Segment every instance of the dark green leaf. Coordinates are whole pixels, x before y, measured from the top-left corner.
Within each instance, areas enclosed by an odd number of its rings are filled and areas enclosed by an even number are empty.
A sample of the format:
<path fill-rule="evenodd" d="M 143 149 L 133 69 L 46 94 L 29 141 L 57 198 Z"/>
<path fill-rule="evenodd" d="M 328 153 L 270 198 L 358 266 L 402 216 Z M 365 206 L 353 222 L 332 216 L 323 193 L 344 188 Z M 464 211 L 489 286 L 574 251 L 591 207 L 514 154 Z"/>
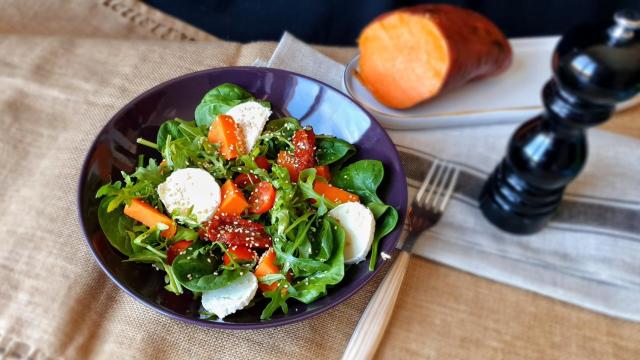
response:
<path fill-rule="evenodd" d="M 290 295 L 290 291 L 284 291 L 285 286 L 290 290 L 294 289 L 289 285 L 289 282 L 285 279 L 281 280 L 277 288 L 273 291 L 264 293 L 263 295 L 271 300 L 264 309 L 261 315 L 261 320 L 269 319 L 278 308 L 282 309 L 283 313 L 288 313 L 288 307 L 286 302 Z"/>
<path fill-rule="evenodd" d="M 218 289 L 227 285 L 240 277 L 242 272 L 247 272 L 248 270 L 240 268 L 233 270 L 222 270 L 216 274 L 218 267 L 218 262 L 213 259 L 210 253 L 212 243 L 199 242 L 192 245 L 183 253 L 177 256 L 172 263 L 173 273 L 180 284 L 189 290 L 199 292 Z"/>
<path fill-rule="evenodd" d="M 332 184 L 340 188 L 356 194 L 360 197 L 365 205 L 374 202 L 380 203 L 382 202 L 378 197 L 376 193 L 378 187 L 382 181 L 384 174 L 384 169 L 382 163 L 378 160 L 361 160 L 347 166 L 332 175 Z"/>
<path fill-rule="evenodd" d="M 327 261 L 331 255 L 332 250 L 334 241 L 333 236 L 333 232 L 331 228 L 331 224 L 327 218 L 323 218 L 321 227 L 318 236 L 317 243 L 319 244 L 319 248 L 317 252 L 316 260 L 321 261 Z"/>
<path fill-rule="evenodd" d="M 183 135 L 179 128 L 180 122 L 176 119 L 173 120 L 169 120 L 163 123 L 158 130 L 156 143 L 158 148 L 158 151 L 162 153 L 163 152 L 167 142 L 168 137 L 173 140 L 177 139 L 183 136 Z"/>
<path fill-rule="evenodd" d="M 124 215 L 121 207 L 117 208 L 113 211 L 109 212 L 107 209 L 112 198 L 106 197 L 100 201 L 98 212 L 98 219 L 100 226 L 109 242 L 112 246 L 126 256 L 132 256 L 134 253 L 131 243 L 131 239 L 125 230 L 133 231 L 134 220 Z"/>
<path fill-rule="evenodd" d="M 329 267 L 327 270 L 317 272 L 301 280 L 294 285 L 296 292 L 290 296 L 307 304 L 308 304 L 327 294 L 327 286 L 334 285 L 340 282 L 344 276 L 344 253 L 345 233 L 342 227 L 335 220 L 328 218 L 332 229 L 334 241 L 334 250 L 332 256 L 326 263 Z"/>
<path fill-rule="evenodd" d="M 199 236 L 197 231 L 194 230 L 186 227 L 181 226 L 177 226 L 177 231 L 175 237 L 174 235 L 174 239 L 180 240 L 195 241 L 197 240 Z"/>
<path fill-rule="evenodd" d="M 374 270 L 377 259 L 379 241 L 396 227 L 398 220 L 398 213 L 396 209 L 388 205 L 379 203 L 371 203 L 367 205 L 372 212 L 376 221 L 376 228 L 373 243 L 372 242 L 371 257 L 369 267 L 372 272 Z"/>
<path fill-rule="evenodd" d="M 109 183 L 104 185 L 99 188 L 96 194 L 96 198 L 99 198 L 105 196 L 114 196 L 118 194 L 120 190 L 122 185 L 120 181 L 117 181 L 112 184 L 113 183 Z"/>
<path fill-rule="evenodd" d="M 373 271 L 377 258 L 377 250 L 380 239 L 392 231 L 398 223 L 398 214 L 396 209 L 383 203 L 381 199 L 377 196 L 377 189 L 382 181 L 384 174 L 384 169 L 382 163 L 377 160 L 362 160 L 347 166 L 341 170 L 334 174 L 332 181 L 334 185 L 358 195 L 366 206 L 371 210 L 376 220 L 376 230 L 372 247 L 369 269 Z"/>
<path fill-rule="evenodd" d="M 149 164 L 145 167 L 138 167 L 132 176 L 136 178 L 137 182 L 148 182 L 151 186 L 156 187 L 162 183 L 166 180 L 167 175 L 162 172 L 160 167 L 157 164 L 155 159 L 149 159 Z"/>
<path fill-rule="evenodd" d="M 286 135 L 287 134 L 291 137 L 295 131 L 301 129 L 301 127 L 297 119 L 290 117 L 281 118 L 272 120 L 267 122 L 264 128 L 264 132 L 280 132 Z"/>
<path fill-rule="evenodd" d="M 195 120 L 198 126 L 208 128 L 217 115 L 224 114 L 233 107 L 244 102 L 255 100 L 252 94 L 235 84 L 225 83 L 209 91 L 203 98 L 201 102 L 197 107 L 195 113 Z M 259 101 L 264 107 L 270 107 L 269 103 L 265 101 Z"/>
<path fill-rule="evenodd" d="M 318 135 L 316 138 L 316 158 L 319 165 L 327 165 L 337 163 L 343 163 L 356 152 L 355 146 L 343 140 L 330 136 Z"/>

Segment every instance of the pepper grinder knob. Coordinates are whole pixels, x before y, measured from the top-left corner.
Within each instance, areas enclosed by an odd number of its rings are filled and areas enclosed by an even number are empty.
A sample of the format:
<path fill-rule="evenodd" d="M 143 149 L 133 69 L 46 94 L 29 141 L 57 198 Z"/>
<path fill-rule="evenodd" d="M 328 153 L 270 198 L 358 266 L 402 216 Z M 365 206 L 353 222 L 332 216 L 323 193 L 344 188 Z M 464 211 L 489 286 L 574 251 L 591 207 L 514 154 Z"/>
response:
<path fill-rule="evenodd" d="M 625 42 L 633 38 L 635 31 L 640 29 L 640 12 L 635 11 L 631 10 L 622 10 L 615 13 L 614 16 L 615 25 L 609 29 L 609 34 L 612 40 L 619 42 Z"/>
<path fill-rule="evenodd" d="M 581 171 L 586 161 L 587 151 L 586 128 L 608 121 L 617 103 L 630 99 L 640 91 L 640 13 L 630 10 L 618 11 L 609 24 L 584 24 L 565 33 L 556 47 L 552 60 L 553 77 L 544 87 L 542 93 L 544 112 L 521 125 L 514 133 L 509 143 L 506 155 L 487 180 L 480 197 L 480 208 L 487 219 L 501 229 L 518 234 L 529 234 L 541 230 L 555 213 L 561 201 L 565 188 Z"/>

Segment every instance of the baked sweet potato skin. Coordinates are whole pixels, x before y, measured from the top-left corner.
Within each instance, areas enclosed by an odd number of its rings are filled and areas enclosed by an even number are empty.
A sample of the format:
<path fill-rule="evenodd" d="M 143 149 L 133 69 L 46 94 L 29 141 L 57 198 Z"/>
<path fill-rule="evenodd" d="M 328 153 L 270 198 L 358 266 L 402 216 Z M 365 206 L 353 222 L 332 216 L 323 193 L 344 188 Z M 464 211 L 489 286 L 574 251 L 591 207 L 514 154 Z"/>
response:
<path fill-rule="evenodd" d="M 490 20 L 473 11 L 454 6 L 442 4 L 425 4 L 396 10 L 382 15 L 370 23 L 363 31 L 359 39 L 359 44 L 361 56 L 359 77 L 379 101 L 388 106 L 399 109 L 408 108 L 448 90 L 453 89 L 475 79 L 499 74 L 510 66 L 512 59 L 512 50 L 505 36 Z M 383 64 L 379 57 L 384 58 L 383 52 L 398 57 L 398 59 L 387 58 L 387 64 Z M 406 26 L 406 32 L 412 35 L 407 37 L 401 32 L 396 31 L 395 26 Z M 444 51 L 436 51 L 431 54 L 424 54 L 425 51 L 439 50 L 439 46 L 444 47 Z M 426 47 L 425 42 L 432 42 Z M 398 63 L 407 65 L 402 67 Z"/>
<path fill-rule="evenodd" d="M 410 12 L 420 14 L 427 13 L 438 26 L 446 37 L 450 55 L 451 63 L 445 88 L 454 88 L 471 80 L 483 77 L 496 75 L 506 70 L 512 62 L 512 49 L 507 39 L 497 26 L 485 17 L 473 11 L 466 9 L 449 5 L 427 4 L 406 9 Z"/>

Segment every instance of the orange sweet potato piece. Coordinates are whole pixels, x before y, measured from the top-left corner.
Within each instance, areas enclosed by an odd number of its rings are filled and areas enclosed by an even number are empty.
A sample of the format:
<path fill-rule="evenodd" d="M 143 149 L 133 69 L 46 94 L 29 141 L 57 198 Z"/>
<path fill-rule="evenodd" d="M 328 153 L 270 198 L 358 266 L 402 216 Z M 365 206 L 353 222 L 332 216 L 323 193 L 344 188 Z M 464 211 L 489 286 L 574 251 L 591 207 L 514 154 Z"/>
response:
<path fill-rule="evenodd" d="M 331 180 L 331 176 L 329 167 L 326 165 L 320 165 L 322 166 L 317 166 L 315 167 L 317 176 L 322 177 L 326 180 L 329 181 Z"/>
<path fill-rule="evenodd" d="M 272 248 L 263 254 L 258 263 L 254 272 L 254 275 L 258 278 L 268 275 L 280 273 L 280 267 L 276 263 L 276 255 Z M 259 283 L 259 287 L 262 292 L 275 291 L 279 285 L 277 281 L 270 284 Z"/>
<path fill-rule="evenodd" d="M 208 135 L 208 140 L 210 143 L 219 144 L 221 154 L 228 160 L 236 158 L 245 151 L 245 146 L 243 140 L 243 135 L 240 128 L 232 117 L 227 115 L 218 115 L 216 119 L 211 124 Z"/>
<path fill-rule="evenodd" d="M 221 190 L 222 198 L 221 203 L 217 211 L 218 214 L 234 215 L 238 216 L 242 215 L 249 205 L 244 196 L 233 181 L 228 180 L 222 185 Z"/>
<path fill-rule="evenodd" d="M 507 69 L 511 62 L 512 50 L 505 36 L 490 20 L 473 11 L 449 5 L 439 4 L 425 4 L 396 10 L 382 15 L 370 23 L 362 32 L 358 40 L 360 55 L 358 77 L 378 101 L 392 108 L 403 109 L 414 106 L 443 92 L 460 86 L 471 80 L 498 74 Z"/>
<path fill-rule="evenodd" d="M 356 195 L 334 186 L 324 182 L 316 181 L 314 184 L 314 191 L 323 196 L 328 200 L 337 204 L 340 204 L 348 202 L 359 202 L 359 197 Z"/>
<path fill-rule="evenodd" d="M 125 205 L 124 214 L 140 222 L 150 228 L 155 227 L 159 223 L 166 224 L 169 228 L 161 232 L 160 235 L 166 238 L 171 238 L 176 234 L 177 228 L 173 220 L 149 204 L 139 199 L 133 199 L 130 205 Z"/>

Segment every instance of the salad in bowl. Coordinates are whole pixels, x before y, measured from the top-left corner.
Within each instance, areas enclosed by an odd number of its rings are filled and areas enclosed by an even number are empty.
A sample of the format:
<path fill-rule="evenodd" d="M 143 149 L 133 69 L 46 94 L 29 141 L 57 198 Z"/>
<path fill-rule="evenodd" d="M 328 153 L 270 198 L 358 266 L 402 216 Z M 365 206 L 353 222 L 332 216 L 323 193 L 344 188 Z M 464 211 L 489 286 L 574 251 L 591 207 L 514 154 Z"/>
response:
<path fill-rule="evenodd" d="M 134 172 L 121 174 L 123 179 L 102 185 L 95 195 L 99 200 L 98 222 L 109 243 L 127 258 L 123 261 L 147 264 L 164 273 L 165 289 L 177 295 L 188 295 L 200 300 L 200 318 L 218 320 L 251 307 L 262 306 L 260 319 L 270 319 L 278 310 L 287 314 L 289 301 L 298 301 L 309 304 L 326 295 L 330 288 L 344 281 L 346 268 L 369 258 L 369 270 L 375 267 L 380 239 L 395 229 L 399 219 L 397 210 L 380 200 L 377 191 L 384 177 L 384 166 L 379 160 L 348 161 L 358 151 L 354 145 L 330 135 L 316 134 L 312 128 L 303 126 L 295 118 L 274 116 L 269 102 L 257 99 L 242 87 L 226 82 L 208 91 L 195 110 L 195 120 L 171 119 L 161 125 L 155 139 L 139 138 L 138 143 L 157 151 L 157 156 L 149 157 L 140 156 Z"/>

